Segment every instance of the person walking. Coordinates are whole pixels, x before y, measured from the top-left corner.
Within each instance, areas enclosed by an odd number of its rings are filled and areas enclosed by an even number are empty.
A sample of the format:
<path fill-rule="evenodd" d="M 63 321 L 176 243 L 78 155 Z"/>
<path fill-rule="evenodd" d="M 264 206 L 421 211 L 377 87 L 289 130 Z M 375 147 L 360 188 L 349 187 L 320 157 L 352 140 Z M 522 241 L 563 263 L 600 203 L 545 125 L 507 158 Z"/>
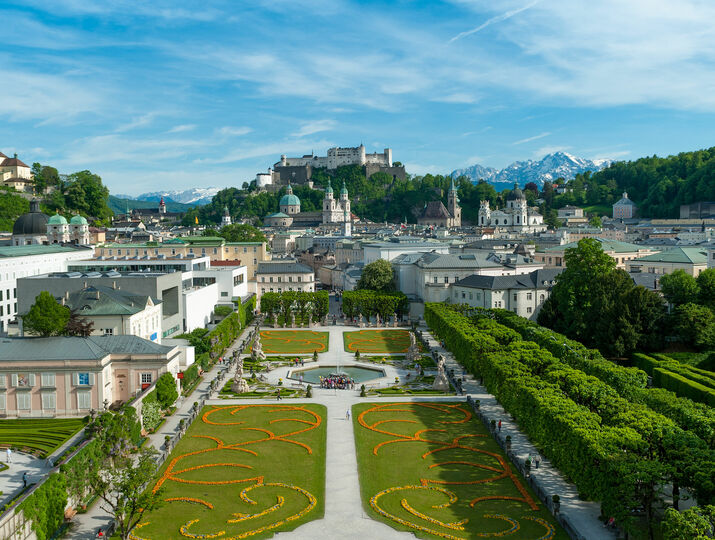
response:
<path fill-rule="evenodd" d="M 502 423 L 501 418 L 498 423 L 498 429 L 499 433 L 501 431 Z"/>
<path fill-rule="evenodd" d="M 281 389 L 279 388 L 277 392 L 277 400 L 281 400 L 282 399 L 281 394 Z"/>
<path fill-rule="evenodd" d="M 346 414 L 346 420 L 350 421 L 350 409 L 347 409 Z"/>
<path fill-rule="evenodd" d="M 537 454 L 534 459 L 535 467 L 537 470 L 539 467 L 539 466 L 541 459 L 540 454 L 537 453 Z"/>
<path fill-rule="evenodd" d="M 23 479 L 23 488 L 26 488 L 27 486 L 27 474 L 26 470 L 23 474 L 22 481 Z"/>
<path fill-rule="evenodd" d="M 6 461 L 7 463 L 11 463 L 12 461 L 12 457 L 11 459 L 12 453 L 10 448 L 7 448 L 6 451 Z"/>

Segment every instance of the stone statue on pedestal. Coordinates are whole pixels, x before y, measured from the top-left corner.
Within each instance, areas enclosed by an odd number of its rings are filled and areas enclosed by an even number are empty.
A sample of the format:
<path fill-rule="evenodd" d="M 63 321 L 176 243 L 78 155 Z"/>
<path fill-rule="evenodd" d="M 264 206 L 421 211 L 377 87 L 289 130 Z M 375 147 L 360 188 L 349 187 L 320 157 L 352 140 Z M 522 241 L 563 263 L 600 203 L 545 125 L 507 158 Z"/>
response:
<path fill-rule="evenodd" d="M 361 329 L 362 328 L 364 327 L 364 323 L 362 314 L 359 314 L 358 321 L 358 325 Z"/>
<path fill-rule="evenodd" d="M 295 313 L 291 313 L 291 328 L 295 328 L 296 327 L 295 318 Z"/>
<path fill-rule="evenodd" d="M 312 325 L 312 312 L 311 312 L 309 313 L 308 314 L 307 322 L 307 326 L 309 329 Z"/>
<path fill-rule="evenodd" d="M 381 325 L 381 319 L 379 314 L 380 313 L 376 314 L 376 327 L 380 327 Z"/>
<path fill-rule="evenodd" d="M 246 381 L 242 378 L 243 372 L 243 360 L 239 358 L 237 362 L 236 371 L 233 382 L 231 386 L 231 391 L 235 393 L 243 393 L 249 391 L 250 389 Z"/>
<path fill-rule="evenodd" d="M 435 378 L 433 385 L 433 389 L 439 391 L 446 392 L 450 390 L 450 385 L 445 373 L 445 362 L 444 358 L 441 354 L 437 363 L 438 369 L 438 373 Z"/>
<path fill-rule="evenodd" d="M 252 358 L 257 361 L 265 360 L 266 357 L 264 352 L 262 351 L 262 347 L 260 339 L 260 332 L 257 336 L 252 348 Z"/>
<path fill-rule="evenodd" d="M 278 317 L 277 313 L 273 312 L 272 314 L 273 326 L 274 328 L 278 328 Z"/>
<path fill-rule="evenodd" d="M 398 326 L 398 322 L 397 315 L 396 313 L 393 313 L 392 320 L 392 324 L 393 328 L 396 328 Z"/>
<path fill-rule="evenodd" d="M 410 338 L 410 345 L 407 351 L 406 355 L 406 359 L 408 363 L 412 363 L 417 361 L 420 357 L 419 347 L 418 347 L 414 333 L 410 332 L 409 334 Z"/>

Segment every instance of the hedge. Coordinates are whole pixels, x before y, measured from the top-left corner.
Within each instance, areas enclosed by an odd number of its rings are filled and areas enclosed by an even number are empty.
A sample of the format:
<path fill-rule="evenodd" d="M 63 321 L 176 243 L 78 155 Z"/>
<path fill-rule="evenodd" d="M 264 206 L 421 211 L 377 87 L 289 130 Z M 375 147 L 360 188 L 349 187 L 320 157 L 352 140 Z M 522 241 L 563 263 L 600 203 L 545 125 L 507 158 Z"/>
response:
<path fill-rule="evenodd" d="M 198 370 L 199 368 L 199 363 L 195 361 L 192 365 L 187 368 L 183 373 L 183 377 L 181 380 L 181 384 L 182 388 L 188 386 L 194 382 L 199 376 Z"/>
<path fill-rule="evenodd" d="M 64 514 L 68 498 L 66 488 L 66 478 L 64 474 L 55 473 L 50 475 L 45 482 L 27 497 L 16 509 L 16 513 L 22 510 L 25 518 L 32 521 L 32 528 L 35 532 L 38 540 L 47 540 L 53 537 L 54 533 L 64 524 Z"/>
<path fill-rule="evenodd" d="M 384 321 L 394 314 L 402 315 L 409 312 L 409 301 L 406 295 L 400 291 L 394 292 L 383 292 L 371 290 L 355 290 L 353 291 L 344 291 L 342 297 L 342 310 L 346 317 L 351 318 L 361 315 L 369 317 L 379 314 Z"/>
<path fill-rule="evenodd" d="M 715 390 L 707 387 L 679 374 L 660 367 L 656 367 L 653 372 L 653 381 L 654 385 L 670 390 L 678 395 L 686 397 L 698 402 L 704 403 L 715 408 Z"/>
<path fill-rule="evenodd" d="M 637 478 L 640 470 L 658 470 L 662 476 L 684 487 L 688 487 L 704 500 L 711 500 L 714 492 L 715 460 L 705 441 L 679 427 L 675 422 L 642 404 L 629 402 L 607 383 L 574 367 L 533 342 L 524 342 L 514 338 L 515 332 L 478 313 L 467 319 L 468 310 L 455 310 L 443 304 L 425 304 L 425 318 L 438 336 L 444 340 L 460 362 L 472 372 L 482 377 L 487 387 L 532 439 L 539 443 L 556 465 L 573 479 L 581 492 L 590 497 L 603 499 L 609 494 L 608 503 L 616 504 L 618 498 L 637 492 L 636 485 L 626 485 Z M 476 354 L 486 346 L 499 350 Z M 563 422 L 562 414 L 568 414 L 573 423 Z M 677 465 L 670 473 L 665 463 Z M 563 353 L 565 347 L 561 344 L 554 349 Z M 602 372 L 604 366 L 598 366 L 597 372 Z M 636 394 L 645 390 L 634 388 Z M 478 330 L 490 332 L 485 335 Z"/>
<path fill-rule="evenodd" d="M 681 363 L 663 354 L 655 353 L 651 355 L 655 359 L 662 363 L 657 367 L 661 367 L 690 379 L 710 388 L 715 388 L 715 373 L 697 368 L 693 366 Z"/>
<path fill-rule="evenodd" d="M 280 293 L 272 292 L 265 293 L 261 296 L 260 307 L 261 312 L 265 314 L 274 313 L 288 315 L 294 305 L 298 307 L 298 313 L 303 313 L 307 311 L 307 304 L 313 303 L 313 316 L 315 320 L 320 319 L 328 314 L 329 310 L 329 295 L 328 291 L 305 292 L 303 291 L 285 291 Z"/>

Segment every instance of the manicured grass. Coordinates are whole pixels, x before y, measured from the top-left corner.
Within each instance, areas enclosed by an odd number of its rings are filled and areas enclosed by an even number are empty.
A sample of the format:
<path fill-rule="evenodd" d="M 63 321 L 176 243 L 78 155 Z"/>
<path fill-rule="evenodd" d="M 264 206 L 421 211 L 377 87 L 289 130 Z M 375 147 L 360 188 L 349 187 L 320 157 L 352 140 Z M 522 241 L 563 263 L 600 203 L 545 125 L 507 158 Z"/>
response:
<path fill-rule="evenodd" d="M 159 480 L 150 484 L 150 489 L 164 488 L 163 498 L 173 501 L 147 515 L 133 533 L 136 538 L 157 540 L 182 538 L 181 527 L 186 527 L 191 538 L 205 537 L 232 538 L 267 538 L 280 531 L 288 531 L 308 521 L 322 518 L 324 513 L 325 460 L 326 430 L 324 406 L 313 404 L 248 404 L 205 407 L 161 468 Z"/>
<path fill-rule="evenodd" d="M 260 332 L 261 338 L 262 351 L 267 354 L 289 354 L 312 353 L 317 350 L 320 353 L 328 351 L 328 333 L 305 330 L 263 330 Z"/>
<path fill-rule="evenodd" d="M 84 427 L 86 422 L 81 418 L 72 418 L 68 419 L 30 419 L 0 420 L 0 447 L 16 447 L 37 453 L 41 455 L 50 455 L 70 438 Z"/>
<path fill-rule="evenodd" d="M 375 330 L 363 330 L 343 333 L 345 351 L 354 352 L 358 351 L 362 354 L 381 353 L 406 353 L 410 345 L 409 331 L 405 330 L 383 330 L 377 329 Z"/>
<path fill-rule="evenodd" d="M 467 539 L 482 536 L 501 536 L 530 539 L 568 539 L 567 535 L 528 487 L 525 481 L 513 468 L 481 422 L 473 418 L 466 403 L 367 403 L 355 405 L 353 411 L 361 492 L 365 509 L 374 518 L 385 522 L 396 529 L 412 532 L 421 538 Z"/>

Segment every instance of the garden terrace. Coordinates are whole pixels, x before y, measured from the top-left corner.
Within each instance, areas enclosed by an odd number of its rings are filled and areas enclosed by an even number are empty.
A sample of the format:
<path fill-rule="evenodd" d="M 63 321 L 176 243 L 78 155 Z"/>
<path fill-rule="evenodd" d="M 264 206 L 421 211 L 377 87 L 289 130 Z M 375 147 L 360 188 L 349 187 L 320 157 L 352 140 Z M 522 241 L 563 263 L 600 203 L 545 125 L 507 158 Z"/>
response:
<path fill-rule="evenodd" d="M 406 353 L 410 345 L 410 332 L 406 330 L 374 329 L 376 330 L 363 330 L 343 333 L 344 346 L 346 351 L 354 353 L 358 351 L 362 354 L 393 353 Z"/>
<path fill-rule="evenodd" d="M 323 517 L 325 478 L 325 407 L 314 404 L 242 404 L 205 407 L 187 433 L 172 452 L 149 489 L 161 491 L 166 505 L 148 514 L 132 533 L 132 539 L 219 538 L 267 538 L 277 532 L 291 530 L 303 523 Z"/>
<path fill-rule="evenodd" d="M 26 419 L 0 420 L 0 448 L 11 447 L 27 450 L 40 456 L 49 456 L 86 425 L 86 420 L 78 418 L 70 419 Z"/>
<path fill-rule="evenodd" d="M 520 474 L 512 469 L 508 460 L 481 422 L 475 420 L 466 403 L 366 403 L 353 406 L 353 419 L 356 438 L 361 494 L 366 511 L 374 518 L 385 522 L 397 529 L 411 532 L 421 538 L 465 539 L 485 536 L 543 539 L 564 539 L 568 537 L 530 489 Z"/>

